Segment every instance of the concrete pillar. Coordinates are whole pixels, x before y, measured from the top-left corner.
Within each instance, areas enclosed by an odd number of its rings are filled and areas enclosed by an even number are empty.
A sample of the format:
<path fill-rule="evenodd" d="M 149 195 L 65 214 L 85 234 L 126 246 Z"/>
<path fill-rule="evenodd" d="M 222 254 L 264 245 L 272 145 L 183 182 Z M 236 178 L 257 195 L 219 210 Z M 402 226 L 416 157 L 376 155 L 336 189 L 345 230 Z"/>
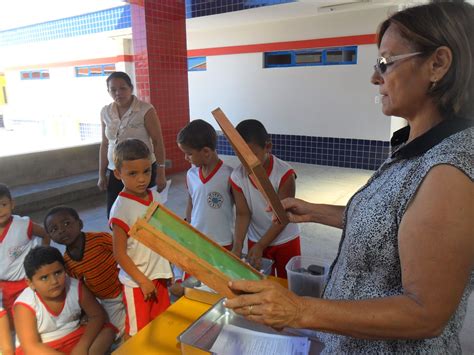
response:
<path fill-rule="evenodd" d="M 160 119 L 166 151 L 166 159 L 171 162 L 171 167 L 167 169 L 167 173 L 179 172 L 189 168 L 189 164 L 184 160 L 183 155 L 176 144 L 176 136 L 179 130 L 189 122 L 189 107 L 187 63 L 185 0 L 131 0 L 132 30 L 134 53 L 136 93 L 139 98 L 154 105 Z"/>

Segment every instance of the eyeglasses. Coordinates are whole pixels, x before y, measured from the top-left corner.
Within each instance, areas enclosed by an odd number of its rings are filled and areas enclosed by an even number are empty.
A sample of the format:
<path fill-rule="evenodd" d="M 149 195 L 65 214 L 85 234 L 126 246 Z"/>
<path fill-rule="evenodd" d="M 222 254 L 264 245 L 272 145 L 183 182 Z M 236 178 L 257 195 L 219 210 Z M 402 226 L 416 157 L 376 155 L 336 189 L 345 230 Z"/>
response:
<path fill-rule="evenodd" d="M 386 58 L 382 56 L 377 58 L 376 64 L 374 66 L 374 70 L 378 72 L 380 74 L 384 74 L 386 71 L 388 66 L 399 60 L 405 59 L 424 53 L 422 52 L 415 52 L 411 53 L 403 54 Z"/>

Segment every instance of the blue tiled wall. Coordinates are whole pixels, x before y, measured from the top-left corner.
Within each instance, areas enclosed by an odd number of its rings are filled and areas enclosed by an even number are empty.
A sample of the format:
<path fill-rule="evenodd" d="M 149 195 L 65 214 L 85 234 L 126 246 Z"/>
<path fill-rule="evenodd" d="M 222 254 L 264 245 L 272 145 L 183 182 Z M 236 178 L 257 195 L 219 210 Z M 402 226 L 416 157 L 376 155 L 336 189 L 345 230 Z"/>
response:
<path fill-rule="evenodd" d="M 41 41 L 65 38 L 114 30 L 131 27 L 131 20 L 130 5 L 127 5 L 71 17 L 37 24 L 4 31 L 0 31 L 0 47 L 5 46 L 31 43 Z"/>
<path fill-rule="evenodd" d="M 186 0 L 186 17 L 191 18 L 212 15 L 236 11 L 259 7 L 293 2 L 296 0 Z"/>
<path fill-rule="evenodd" d="M 382 141 L 355 139 L 286 135 L 272 134 L 271 137 L 273 144 L 272 153 L 286 161 L 322 165 L 373 170 L 376 170 L 389 155 L 390 151 L 390 145 L 388 141 Z M 219 154 L 230 155 L 235 155 L 233 150 L 224 135 L 219 133 L 217 149 Z"/>
<path fill-rule="evenodd" d="M 17 28 L 3 31 L 0 31 L 0 47 L 22 44 L 32 43 L 40 41 L 52 40 L 109 31 L 131 27 L 131 20 L 130 5 L 122 6 L 62 19 Z M 186 0 L 186 17 L 190 18 L 224 13 L 252 8 L 293 2 L 296 0 Z"/>

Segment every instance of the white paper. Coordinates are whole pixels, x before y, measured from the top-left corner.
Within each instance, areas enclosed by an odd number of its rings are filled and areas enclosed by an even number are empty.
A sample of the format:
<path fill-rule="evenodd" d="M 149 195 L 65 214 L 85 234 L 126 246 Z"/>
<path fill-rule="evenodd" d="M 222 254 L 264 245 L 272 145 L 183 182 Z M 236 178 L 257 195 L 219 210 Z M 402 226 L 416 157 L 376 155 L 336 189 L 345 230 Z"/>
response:
<path fill-rule="evenodd" d="M 172 181 L 170 178 L 168 181 L 167 179 L 166 187 L 160 192 L 159 193 L 161 199 L 160 203 L 164 204 L 166 203 L 168 199 L 168 195 L 170 187 Z M 151 188 L 152 189 L 157 190 L 157 186 L 156 185 Z"/>
<path fill-rule="evenodd" d="M 269 334 L 255 331 L 227 324 L 222 329 L 210 351 L 217 354 L 234 355 L 254 355 L 271 354 L 308 355 L 310 344 L 308 337 L 299 337 L 274 334 Z"/>

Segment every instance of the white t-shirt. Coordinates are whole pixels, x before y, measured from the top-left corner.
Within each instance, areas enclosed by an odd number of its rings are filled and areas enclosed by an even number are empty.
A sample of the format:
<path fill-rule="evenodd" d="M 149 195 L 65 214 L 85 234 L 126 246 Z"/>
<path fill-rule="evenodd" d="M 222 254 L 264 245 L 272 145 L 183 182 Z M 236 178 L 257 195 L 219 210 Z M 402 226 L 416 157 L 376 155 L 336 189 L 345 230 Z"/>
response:
<path fill-rule="evenodd" d="M 122 228 L 127 234 L 135 222 L 146 214 L 147 209 L 153 201 L 160 202 L 161 200 L 159 193 L 155 190 L 148 190 L 149 200 L 147 201 L 130 194 L 121 191 L 111 209 L 109 224 L 111 228 L 114 223 Z M 127 240 L 127 254 L 132 260 L 140 271 L 150 280 L 172 278 L 173 275 L 169 261 L 141 243 L 134 238 L 129 237 Z M 119 274 L 119 279 L 122 284 L 132 287 L 140 287 L 122 268 Z"/>
<path fill-rule="evenodd" d="M 192 200 L 193 207 L 191 217 L 191 224 L 200 231 L 220 245 L 232 245 L 233 235 L 234 216 L 233 209 L 233 199 L 229 179 L 232 172 L 232 168 L 224 164 L 220 159 L 219 162 L 213 171 L 205 178 L 202 176 L 202 169 L 194 166 L 187 171 L 187 188 Z"/>
<path fill-rule="evenodd" d="M 27 253 L 36 245 L 33 241 L 32 229 L 33 225 L 29 217 L 22 217 L 13 215 L 11 220 L 0 236 L 0 280 L 9 281 L 18 281 L 24 279 L 26 276 L 23 265 L 23 262 Z"/>
<path fill-rule="evenodd" d="M 70 277 L 66 277 L 66 296 L 63 309 L 58 314 L 54 314 L 43 302 L 40 296 L 34 291 L 28 287 L 19 295 L 14 304 L 22 304 L 32 311 L 36 318 L 37 329 L 43 343 L 60 339 L 78 329 L 80 325 L 81 311 L 80 303 L 82 290 L 81 282 Z M 16 347 L 21 346 L 16 336 Z"/>
<path fill-rule="evenodd" d="M 133 96 L 133 101 L 130 107 L 124 115 L 120 119 L 118 112 L 117 104 L 114 102 L 102 108 L 101 113 L 101 119 L 105 125 L 105 135 L 108 140 L 108 151 L 107 155 L 108 161 L 108 169 L 113 170 L 115 167 L 113 161 L 113 152 L 116 145 L 121 141 L 131 138 L 138 139 L 144 142 L 148 147 L 151 153 L 151 158 L 152 162 L 156 161 L 152 142 L 145 126 L 145 116 L 148 111 L 154 107 L 151 104 L 144 102 Z"/>
<path fill-rule="evenodd" d="M 248 238 L 254 242 L 258 242 L 261 238 L 268 230 L 272 224 L 272 212 L 265 212 L 268 204 L 263 196 L 254 184 L 249 178 L 247 171 L 241 164 L 232 171 L 231 182 L 234 187 L 243 193 L 251 214 L 251 218 L 247 234 Z M 272 155 L 269 156 L 270 162 L 269 167 L 266 171 L 272 186 L 277 193 L 279 188 L 290 176 L 296 174 L 291 166 L 287 163 Z M 293 223 L 289 223 L 276 238 L 272 241 L 271 246 L 282 244 L 287 242 L 299 236 L 300 232 L 299 226 Z"/>

